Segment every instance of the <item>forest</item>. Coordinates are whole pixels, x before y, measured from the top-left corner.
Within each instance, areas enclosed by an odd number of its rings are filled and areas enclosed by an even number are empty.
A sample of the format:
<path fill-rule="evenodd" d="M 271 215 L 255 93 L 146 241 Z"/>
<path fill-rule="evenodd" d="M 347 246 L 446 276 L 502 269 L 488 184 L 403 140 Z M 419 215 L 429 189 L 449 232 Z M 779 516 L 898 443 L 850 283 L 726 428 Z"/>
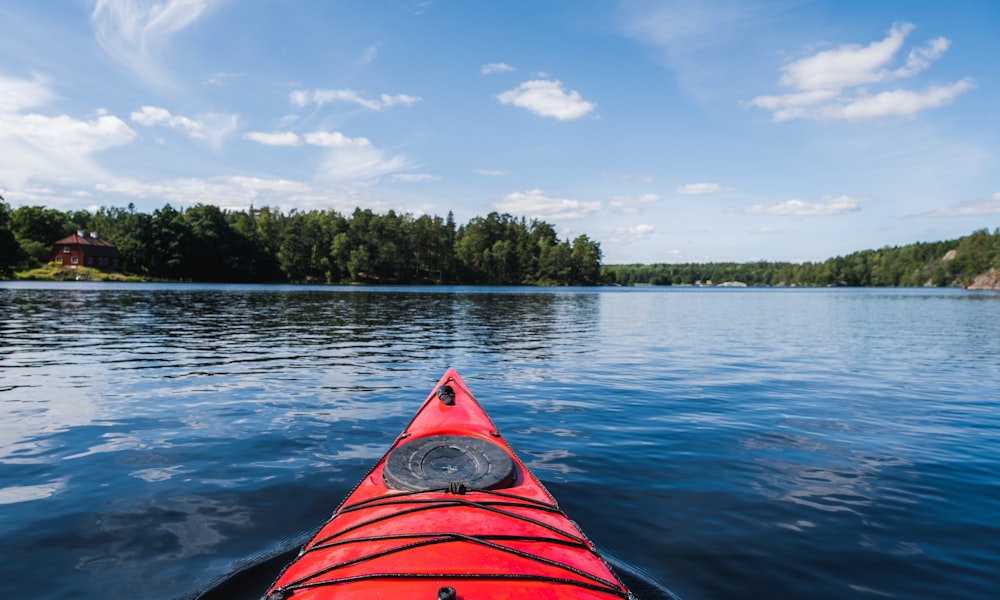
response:
<path fill-rule="evenodd" d="M 247 282 L 529 285 L 595 285 L 600 283 L 601 247 L 585 235 L 561 242 L 551 224 L 494 212 L 457 226 L 451 213 L 446 217 L 400 214 L 390 210 L 385 215 L 358 208 L 349 217 L 332 210 L 284 212 L 267 207 L 236 211 L 201 204 L 180 211 L 168 205 L 149 214 L 136 211 L 134 207 L 65 212 L 38 206 L 23 206 L 13 209 L 0 198 L 0 272 L 6 276 L 47 263 L 53 242 L 80 230 L 95 232 L 118 247 L 127 271 L 147 278 L 178 281 Z"/>
<path fill-rule="evenodd" d="M 992 267 L 1000 269 L 1000 230 L 982 229 L 955 240 L 864 250 L 814 263 L 768 262 L 602 265 L 601 245 L 585 235 L 561 242 L 551 224 L 494 212 L 457 226 L 451 213 L 446 217 L 375 212 L 358 208 L 350 216 L 330 210 L 284 212 L 268 207 L 226 211 L 209 204 L 179 210 L 167 205 L 148 214 L 129 207 L 67 212 L 38 206 L 23 206 L 13 209 L 0 197 L 0 278 L 46 265 L 53 242 L 78 230 L 94 232 L 115 244 L 123 256 L 126 271 L 151 280 L 232 282 L 523 285 L 706 285 L 735 282 L 756 286 L 964 286 Z"/>

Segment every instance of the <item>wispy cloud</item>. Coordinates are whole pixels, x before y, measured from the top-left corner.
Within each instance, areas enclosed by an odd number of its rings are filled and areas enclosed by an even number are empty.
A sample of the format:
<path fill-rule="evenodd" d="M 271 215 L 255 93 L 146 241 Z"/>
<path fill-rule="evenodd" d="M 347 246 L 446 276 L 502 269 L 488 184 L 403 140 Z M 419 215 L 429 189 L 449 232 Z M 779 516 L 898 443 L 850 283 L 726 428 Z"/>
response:
<path fill-rule="evenodd" d="M 370 65 L 374 61 L 378 54 L 378 46 L 374 45 L 369 46 L 358 60 L 357 63 L 362 66 L 366 66 Z"/>
<path fill-rule="evenodd" d="M 507 64 L 502 62 L 500 63 L 494 63 L 486 64 L 481 67 L 481 74 L 486 75 L 490 74 L 514 71 L 514 68 Z"/>
<path fill-rule="evenodd" d="M 244 73 L 226 72 L 218 72 L 209 75 L 205 81 L 208 85 L 221 86 L 226 85 L 233 81 L 244 77 Z"/>
<path fill-rule="evenodd" d="M 508 194 L 495 204 L 495 208 L 500 211 L 516 215 L 524 215 L 531 218 L 559 220 L 570 220 L 581 219 L 601 209 L 601 202 L 591 202 L 551 197 L 539 189 L 532 189 L 524 192 L 515 192 Z"/>
<path fill-rule="evenodd" d="M 328 152 L 321 165 L 318 175 L 319 180 L 337 182 L 369 179 L 407 169 L 412 168 L 406 158 L 400 155 L 392 156 L 374 146 L 368 138 L 363 137 L 351 138 L 339 132 L 318 131 L 304 134 L 306 144 L 327 148 Z"/>
<path fill-rule="evenodd" d="M 477 169 L 475 172 L 481 175 L 488 176 L 503 176 L 507 174 L 506 171 L 499 169 Z"/>
<path fill-rule="evenodd" d="M 866 86 L 910 78 L 926 70 L 948 50 L 951 41 L 943 37 L 934 38 L 922 46 L 911 49 L 902 65 L 892 68 L 906 38 L 914 28 L 911 23 L 893 25 L 884 39 L 867 45 L 847 44 L 802 58 L 784 66 L 778 84 L 793 91 L 784 94 L 757 96 L 746 105 L 771 111 L 775 122 L 795 119 L 856 120 L 894 115 L 908 117 L 924 110 L 951 104 L 959 95 L 973 88 L 972 80 L 967 78 L 948 84 L 931 86 L 921 90 L 897 89 L 874 93 L 869 92 Z"/>
<path fill-rule="evenodd" d="M 953 206 L 941 209 L 920 213 L 913 216 L 922 217 L 977 217 L 1000 214 L 1000 193 L 995 193 L 990 197 L 985 199 L 960 203 Z"/>
<path fill-rule="evenodd" d="M 290 100 L 293 105 L 299 108 L 303 108 L 311 104 L 319 106 L 333 102 L 344 102 L 356 104 L 370 110 L 379 111 L 398 105 L 408 106 L 420 102 L 422 98 L 405 94 L 382 94 L 376 98 L 366 98 L 354 90 L 346 89 L 335 90 L 331 89 L 317 89 L 313 90 L 297 90 L 290 93 Z"/>
<path fill-rule="evenodd" d="M 747 54 L 747 40 L 758 40 L 771 37 L 762 33 L 776 29 L 778 21 L 787 18 L 782 3 L 768 2 L 748 2 L 741 0 L 704 0 L 636 1 L 616 2 L 617 21 L 624 34 L 642 44 L 653 47 L 655 58 L 672 71 L 671 76 L 684 91 L 704 100 L 734 88 L 734 67 L 738 69 L 740 53 Z"/>
<path fill-rule="evenodd" d="M 527 110 L 541 116 L 552 117 L 562 121 L 579 119 L 593 111 L 596 107 L 595 103 L 584 100 L 580 94 L 574 90 L 568 91 L 564 90 L 561 82 L 550 80 L 531 80 L 523 83 L 517 88 L 501 93 L 497 97 L 502 104 L 511 104 Z"/>
<path fill-rule="evenodd" d="M 716 183 L 693 183 L 680 186 L 676 189 L 677 193 L 685 195 L 711 195 L 723 193 L 732 190 Z"/>
<path fill-rule="evenodd" d="M 90 19 L 95 36 L 102 49 L 141 78 L 158 85 L 170 84 L 170 79 L 164 67 L 160 64 L 161 54 L 173 36 L 206 15 L 211 7 L 221 2 L 211 0 L 96 0 Z"/>
<path fill-rule="evenodd" d="M 744 209 L 744 214 L 794 217 L 833 216 L 860 211 L 860 199 L 854 196 L 843 195 L 841 196 L 827 198 L 822 202 L 811 203 L 796 199 L 789 200 L 772 204 L 757 204 Z"/>

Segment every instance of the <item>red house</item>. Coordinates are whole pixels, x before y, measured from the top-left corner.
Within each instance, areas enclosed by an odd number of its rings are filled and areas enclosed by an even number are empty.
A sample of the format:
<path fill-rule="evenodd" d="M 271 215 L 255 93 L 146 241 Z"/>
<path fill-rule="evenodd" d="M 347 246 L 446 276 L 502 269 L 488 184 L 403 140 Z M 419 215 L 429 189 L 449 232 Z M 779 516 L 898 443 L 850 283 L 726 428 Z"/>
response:
<path fill-rule="evenodd" d="M 83 231 L 78 231 L 77 233 L 56 241 L 50 253 L 50 261 L 57 264 L 74 268 L 81 266 L 92 267 L 107 270 L 120 270 L 123 265 L 122 257 L 113 243 L 98 238 L 97 232 L 92 232 L 87 237 Z"/>

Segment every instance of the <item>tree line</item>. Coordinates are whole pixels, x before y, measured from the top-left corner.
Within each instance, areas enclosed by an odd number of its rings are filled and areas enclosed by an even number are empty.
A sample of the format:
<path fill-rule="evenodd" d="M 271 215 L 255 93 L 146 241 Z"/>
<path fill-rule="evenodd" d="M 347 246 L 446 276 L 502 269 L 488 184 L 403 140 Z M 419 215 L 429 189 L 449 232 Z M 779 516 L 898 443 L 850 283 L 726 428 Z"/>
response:
<path fill-rule="evenodd" d="M 606 283 L 622 285 L 692 285 L 735 281 L 758 286 L 903 286 L 908 287 L 931 286 L 967 286 L 979 275 L 991 268 L 1000 268 L 1000 228 L 991 233 L 987 229 L 981 229 L 956 240 L 911 244 L 902 246 L 860 251 L 819 262 L 792 263 L 782 262 L 653 264 L 607 265 L 602 267 L 602 278 Z"/>
<path fill-rule="evenodd" d="M 78 230 L 93 231 L 117 246 L 128 272 L 156 279 L 229 282 L 431 283 L 499 285 L 592 285 L 600 283 L 601 245 L 582 234 L 571 241 L 560 241 L 552 224 L 494 212 L 457 226 L 450 211 L 447 217 L 399 214 L 391 210 L 382 215 L 360 207 L 348 216 L 333 210 L 283 211 L 267 207 L 233 211 L 210 205 L 199 205 L 179 210 L 167 205 L 150 213 L 137 212 L 133 206 L 102 208 L 97 211 L 63 211 L 37 206 L 10 207 L 0 197 L 0 275 L 46 264 L 53 242 Z"/>
<path fill-rule="evenodd" d="M 0 277 L 46 264 L 53 241 L 79 230 L 94 231 L 117 246 L 130 273 L 157 279 L 232 282 L 281 282 L 520 285 L 691 285 L 733 281 L 762 286 L 965 286 L 990 267 L 1000 268 L 1000 230 L 981 229 L 959 239 L 861 251 L 820 262 L 777 262 L 602 265 L 601 245 L 584 235 L 561 242 L 551 224 L 494 212 L 457 226 L 451 213 L 446 217 L 375 212 L 358 208 L 350 216 L 329 210 L 283 212 L 269 207 L 232 211 L 205 204 L 179 210 L 167 205 L 148 214 L 136 211 L 134 206 L 102 208 L 97 211 L 63 211 L 36 206 L 10 207 L 0 196 Z"/>

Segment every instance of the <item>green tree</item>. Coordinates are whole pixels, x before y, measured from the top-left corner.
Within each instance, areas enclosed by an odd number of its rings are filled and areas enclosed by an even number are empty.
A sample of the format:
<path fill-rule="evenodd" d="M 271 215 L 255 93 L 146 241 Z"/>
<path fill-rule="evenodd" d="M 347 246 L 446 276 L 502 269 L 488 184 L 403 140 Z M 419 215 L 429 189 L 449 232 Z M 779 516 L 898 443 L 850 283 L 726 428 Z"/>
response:
<path fill-rule="evenodd" d="M 600 281 L 600 266 L 602 255 L 600 244 L 591 240 L 585 235 L 581 235 L 573 240 L 571 255 L 573 269 L 574 283 L 586 285 L 597 285 Z"/>
<path fill-rule="evenodd" d="M 65 213 L 54 209 L 49 209 L 39 206 L 22 206 L 10 212 L 9 216 L 10 228 L 20 247 L 20 255 L 31 266 L 36 266 L 47 263 L 52 245 L 56 241 L 72 233 L 75 229 L 74 224 Z"/>
<path fill-rule="evenodd" d="M 0 277 L 8 277 L 12 274 L 13 268 L 19 261 L 20 247 L 13 233 L 10 229 L 10 207 L 0 195 Z"/>

